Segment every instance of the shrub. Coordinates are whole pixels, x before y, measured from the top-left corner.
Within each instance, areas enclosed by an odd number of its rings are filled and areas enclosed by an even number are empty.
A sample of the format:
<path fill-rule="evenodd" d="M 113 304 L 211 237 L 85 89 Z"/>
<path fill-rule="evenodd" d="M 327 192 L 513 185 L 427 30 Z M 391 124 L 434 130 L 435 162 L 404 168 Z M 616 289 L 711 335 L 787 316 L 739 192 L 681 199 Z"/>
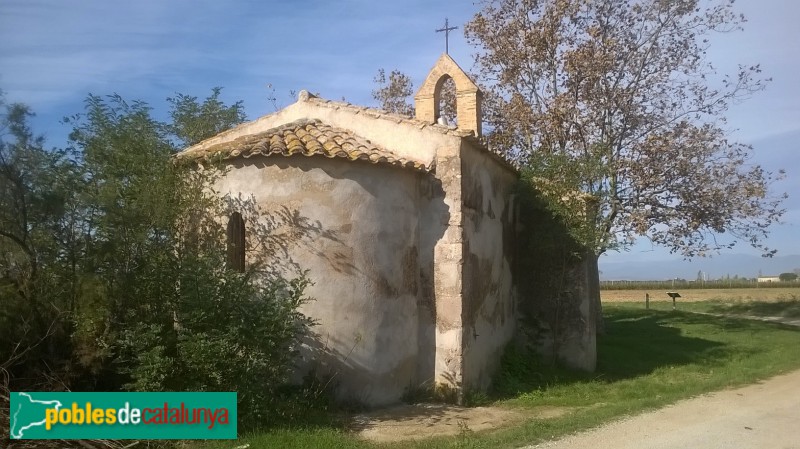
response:
<path fill-rule="evenodd" d="M 287 383 L 289 371 L 301 337 L 312 323 L 297 310 L 306 299 L 302 293 L 308 282 L 304 277 L 288 281 L 280 279 L 257 283 L 252 275 L 229 271 L 215 277 L 211 266 L 200 266 L 195 274 L 209 277 L 216 286 L 203 285 L 202 290 L 181 289 L 184 295 L 175 315 L 163 317 L 160 324 L 137 321 L 119 335 L 120 361 L 131 380 L 124 388 L 143 391 L 234 391 L 238 392 L 240 424 L 246 427 L 266 424 L 281 417 L 282 404 L 277 391 Z M 195 296 L 192 291 L 203 291 Z"/>
<path fill-rule="evenodd" d="M 251 199 L 221 198 L 212 188 L 221 170 L 175 162 L 176 140 L 195 141 L 220 130 L 218 126 L 227 127 L 242 119 L 239 104 L 227 108 L 217 100 L 217 89 L 209 100 L 211 117 L 195 117 L 194 97 L 182 97 L 174 102 L 174 121 L 187 121 L 170 125 L 154 120 L 146 103 L 127 103 L 119 97 L 88 97 L 85 114 L 67 119 L 73 127 L 70 150 L 48 152 L 27 127 L 28 108 L 21 106 L 4 107 L 3 124 L 13 131 L 9 139 L 0 134 L 0 252 L 0 298 L 5 308 L 0 314 L 0 371 L 8 371 L 13 390 L 67 388 L 79 390 L 238 391 L 242 423 L 255 424 L 275 415 L 276 391 L 285 383 L 299 338 L 312 323 L 299 313 L 308 279 L 283 280 L 276 265 L 263 266 L 257 256 L 244 272 L 228 268 L 225 218 L 236 210 L 247 220 L 250 255 L 264 250 L 264 235 L 283 222 L 263 215 Z"/>

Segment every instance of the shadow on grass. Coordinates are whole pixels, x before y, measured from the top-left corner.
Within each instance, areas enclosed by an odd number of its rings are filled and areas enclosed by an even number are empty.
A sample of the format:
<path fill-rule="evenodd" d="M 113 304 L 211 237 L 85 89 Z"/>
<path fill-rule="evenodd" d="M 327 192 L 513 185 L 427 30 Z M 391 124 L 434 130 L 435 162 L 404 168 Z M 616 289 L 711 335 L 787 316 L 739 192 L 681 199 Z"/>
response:
<path fill-rule="evenodd" d="M 609 381 L 615 381 L 649 374 L 661 367 L 705 363 L 728 356 L 729 352 L 726 344 L 715 341 L 685 335 L 675 324 L 699 324 L 723 328 L 727 330 L 742 329 L 749 324 L 740 320 L 731 320 L 679 312 L 652 312 L 632 310 L 615 310 L 606 317 L 607 334 L 598 338 L 598 369 L 594 376 Z"/>
<path fill-rule="evenodd" d="M 502 369 L 492 395 L 493 399 L 510 399 L 525 391 L 540 390 L 587 381 L 613 382 L 647 375 L 661 368 L 694 364 L 713 365 L 735 355 L 747 356 L 749 349 L 735 347 L 723 342 L 687 335 L 684 327 L 691 324 L 700 336 L 723 332 L 730 334 L 741 332 L 747 334 L 763 329 L 764 323 L 735 318 L 718 317 L 678 311 L 667 312 L 619 307 L 613 307 L 606 310 L 607 334 L 598 338 L 597 346 L 598 356 L 597 370 L 593 373 L 578 372 L 540 362 L 537 357 L 522 354 L 512 349 L 504 357 Z"/>
<path fill-rule="evenodd" d="M 800 300 L 783 300 L 785 301 L 767 302 L 750 302 L 729 304 L 721 303 L 709 307 L 709 312 L 713 313 L 724 314 L 747 315 L 765 317 L 773 317 L 800 318 Z"/>

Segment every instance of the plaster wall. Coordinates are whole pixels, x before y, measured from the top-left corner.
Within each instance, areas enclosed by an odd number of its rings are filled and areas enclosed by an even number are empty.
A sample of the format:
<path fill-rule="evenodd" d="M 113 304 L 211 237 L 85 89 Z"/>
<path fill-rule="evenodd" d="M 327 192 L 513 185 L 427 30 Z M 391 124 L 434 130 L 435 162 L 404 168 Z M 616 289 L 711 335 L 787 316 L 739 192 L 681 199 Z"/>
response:
<path fill-rule="evenodd" d="M 561 291 L 557 301 L 551 292 L 532 299 L 531 309 L 538 318 L 540 334 L 536 342 L 538 351 L 545 360 L 557 361 L 567 367 L 590 372 L 595 370 L 597 361 L 596 342 L 596 313 L 592 294 L 599 294 L 599 285 L 594 285 L 591 271 L 596 269 L 596 264 L 591 263 L 594 257 L 590 256 L 565 267 L 565 289 Z"/>
<path fill-rule="evenodd" d="M 436 291 L 442 287 L 441 268 L 439 272 L 440 276 L 436 276 L 435 263 L 443 261 L 440 253 L 437 257 L 435 249 L 445 237 L 446 231 L 449 227 L 450 213 L 451 209 L 445 202 L 445 194 L 440 180 L 428 175 L 428 182 L 420 182 L 420 199 L 419 254 L 418 261 L 420 273 L 418 304 L 418 320 L 417 343 L 419 348 L 416 387 L 422 389 L 430 388 L 446 380 L 441 378 L 443 374 L 449 372 L 447 359 L 455 352 L 460 353 L 457 342 L 451 342 L 451 346 L 445 346 L 441 336 L 442 328 L 437 323 L 437 310 L 443 305 L 437 301 Z M 461 366 L 450 361 L 450 368 Z M 442 317 L 448 314 L 442 311 Z"/>
<path fill-rule="evenodd" d="M 512 338 L 516 327 L 516 305 L 515 290 L 512 275 L 513 256 L 515 249 L 515 220 L 513 194 L 517 177 L 516 173 L 489 154 L 466 143 L 462 146 L 462 201 L 464 237 L 463 286 L 463 309 L 464 387 L 482 389 L 488 387 L 499 365 L 503 349 Z"/>
<path fill-rule="evenodd" d="M 307 295 L 315 299 L 303 306 L 303 312 L 318 321 L 315 337 L 309 339 L 298 363 L 301 370 L 316 368 L 318 373 L 335 375 L 338 396 L 374 405 L 396 402 L 407 388 L 417 382 L 420 354 L 433 352 L 432 346 L 420 346 L 418 305 L 422 301 L 421 272 L 432 264 L 433 254 L 420 254 L 419 189 L 428 182 L 421 173 L 384 166 L 314 157 L 259 157 L 231 160 L 231 170 L 218 182 L 217 189 L 223 194 L 252 196 L 267 217 L 265 223 L 285 244 L 274 256 L 274 263 L 281 263 L 281 271 L 288 275 L 296 275 L 298 269 L 308 269 L 314 284 L 307 289 Z M 427 235 L 428 240 L 436 239 L 435 235 Z M 428 207 L 436 208 L 429 200 Z"/>
<path fill-rule="evenodd" d="M 556 342 L 558 359 L 567 366 L 585 371 L 594 371 L 596 367 L 596 325 L 595 312 L 593 305 L 593 294 L 599 294 L 599 284 L 595 287 L 592 281 L 593 277 L 591 271 L 597 269 L 596 259 L 591 255 L 587 255 L 583 260 L 576 264 L 569 270 L 568 275 L 570 290 L 566 298 L 569 312 L 575 318 L 554 337 L 560 340 Z"/>

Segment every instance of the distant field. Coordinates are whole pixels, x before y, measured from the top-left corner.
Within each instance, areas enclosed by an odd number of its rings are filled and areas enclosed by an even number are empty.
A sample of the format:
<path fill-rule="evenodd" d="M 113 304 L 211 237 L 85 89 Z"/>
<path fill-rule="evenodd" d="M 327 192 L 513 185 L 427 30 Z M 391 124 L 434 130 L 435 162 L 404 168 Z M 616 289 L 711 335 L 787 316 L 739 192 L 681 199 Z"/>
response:
<path fill-rule="evenodd" d="M 727 289 L 675 289 L 682 296 L 678 301 L 688 302 L 717 300 L 722 301 L 787 301 L 800 299 L 800 287 L 793 287 L 789 288 L 759 288 Z M 650 301 L 672 301 L 666 293 L 667 289 L 650 289 L 648 290 L 601 290 L 601 298 L 603 302 L 644 302 L 646 293 L 650 293 Z"/>

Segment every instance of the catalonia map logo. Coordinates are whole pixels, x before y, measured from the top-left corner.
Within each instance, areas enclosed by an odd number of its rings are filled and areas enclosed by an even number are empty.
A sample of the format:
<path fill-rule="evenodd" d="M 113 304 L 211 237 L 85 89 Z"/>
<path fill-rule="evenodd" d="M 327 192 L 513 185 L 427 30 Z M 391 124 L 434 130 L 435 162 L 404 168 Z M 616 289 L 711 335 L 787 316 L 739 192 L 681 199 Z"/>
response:
<path fill-rule="evenodd" d="M 12 392 L 10 399 L 10 439 L 235 439 L 237 435 L 237 396 L 235 392 L 57 392 Z"/>

